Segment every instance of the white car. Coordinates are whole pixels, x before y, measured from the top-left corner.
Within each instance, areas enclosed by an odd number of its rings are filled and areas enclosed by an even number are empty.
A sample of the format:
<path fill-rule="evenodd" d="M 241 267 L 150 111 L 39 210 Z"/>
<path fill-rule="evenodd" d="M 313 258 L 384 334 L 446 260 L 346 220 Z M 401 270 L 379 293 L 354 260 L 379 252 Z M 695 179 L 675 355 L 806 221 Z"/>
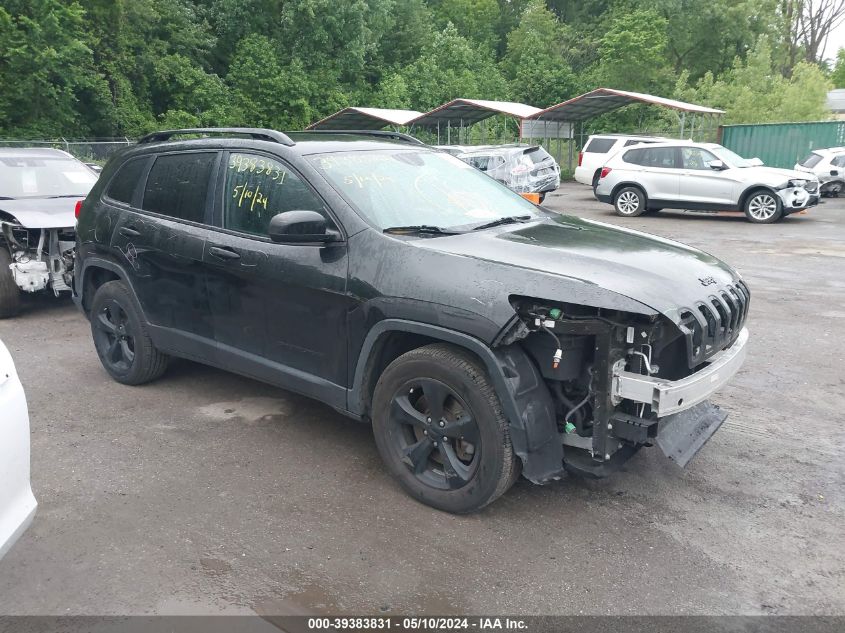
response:
<path fill-rule="evenodd" d="M 632 217 L 667 208 L 703 211 L 743 211 L 749 221 L 757 223 L 773 223 L 787 215 L 819 204 L 819 184 L 814 175 L 803 172 L 767 167 L 758 159 L 744 159 L 721 145 L 688 141 L 671 141 L 629 148 L 621 151 L 609 159 L 602 168 L 595 194 L 599 200 L 614 205 L 618 215 Z"/>
<path fill-rule="evenodd" d="M 601 169 L 609 158 L 623 148 L 644 143 L 655 143 L 666 139 L 659 137 L 654 137 L 630 135 L 602 134 L 600 135 L 591 135 L 578 156 L 578 165 L 575 170 L 574 177 L 577 182 L 592 186 L 594 191 L 598 182 Z"/>
<path fill-rule="evenodd" d="M 97 180 L 97 174 L 83 163 L 64 151 L 48 148 L 0 148 L 0 319 L 15 316 L 20 309 L 22 293 L 49 291 L 58 296 L 63 292 L 69 292 L 72 275 L 71 265 L 75 243 L 75 211 Z"/>
<path fill-rule="evenodd" d="M 30 524 L 34 516 L 37 504 L 32 492 L 30 482 L 30 431 L 27 405 L 23 388 L 17 374 L 12 358 L 4 344 L 0 341 L 0 559 L 4 555 Z"/>
<path fill-rule="evenodd" d="M 820 194 L 824 196 L 837 197 L 845 188 L 845 147 L 834 147 L 832 148 L 814 150 L 801 161 L 795 165 L 795 170 L 812 174 L 820 181 Z"/>

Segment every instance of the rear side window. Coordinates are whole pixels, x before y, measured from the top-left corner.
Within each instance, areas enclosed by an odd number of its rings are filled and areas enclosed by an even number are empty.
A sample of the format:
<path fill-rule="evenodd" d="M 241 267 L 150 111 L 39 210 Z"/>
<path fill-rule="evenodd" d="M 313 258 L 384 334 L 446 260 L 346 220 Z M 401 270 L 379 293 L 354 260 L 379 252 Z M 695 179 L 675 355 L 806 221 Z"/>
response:
<path fill-rule="evenodd" d="M 525 151 L 524 154 L 530 159 L 533 164 L 537 164 L 542 162 L 552 157 L 544 149 L 540 147 L 536 147 Z"/>
<path fill-rule="evenodd" d="M 202 223 L 204 218 L 209 182 L 216 157 L 214 152 L 193 152 L 158 156 L 150 171 L 145 188 L 142 209 L 178 219 Z"/>
<path fill-rule="evenodd" d="M 811 153 L 800 162 L 800 165 L 808 168 L 812 168 L 822 160 L 822 156 L 815 153 Z"/>
<path fill-rule="evenodd" d="M 616 139 L 602 138 L 592 138 L 584 148 L 582 152 L 597 153 L 606 153 L 616 144 Z"/>
<path fill-rule="evenodd" d="M 669 147 L 658 147 L 656 148 L 645 148 L 633 151 L 638 152 L 638 157 L 637 164 L 650 167 L 665 168 L 673 168 L 677 167 L 675 160 L 675 148 Z"/>
<path fill-rule="evenodd" d="M 130 204 L 147 162 L 147 157 L 143 157 L 130 160 L 122 165 L 110 182 L 105 195 L 113 200 L 125 203 Z"/>
<path fill-rule="evenodd" d="M 224 187 L 225 196 L 223 222 L 224 228 L 262 236 L 267 235 L 271 218 L 280 213 L 295 210 L 311 210 L 327 215 L 323 204 L 307 185 L 293 172 L 280 162 L 260 155 L 247 153 L 232 153 L 229 158 Z"/>

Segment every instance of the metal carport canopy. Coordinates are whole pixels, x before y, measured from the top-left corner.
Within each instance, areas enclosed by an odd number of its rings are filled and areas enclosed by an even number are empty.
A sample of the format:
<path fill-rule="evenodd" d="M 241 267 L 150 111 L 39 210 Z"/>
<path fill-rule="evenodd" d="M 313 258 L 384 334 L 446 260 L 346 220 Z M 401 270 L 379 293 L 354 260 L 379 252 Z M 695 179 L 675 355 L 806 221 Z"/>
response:
<path fill-rule="evenodd" d="M 527 118 L 539 113 L 541 109 L 521 103 L 458 98 L 436 108 L 407 123 L 415 127 L 435 127 L 440 123 L 445 123 L 451 121 L 459 121 L 463 126 L 468 126 L 498 114 L 502 114 L 520 118 Z"/>
<path fill-rule="evenodd" d="M 646 94 L 606 88 L 599 88 L 592 91 L 555 105 L 551 106 L 525 118 L 549 121 L 560 121 L 573 122 L 582 121 L 634 103 L 643 103 L 665 107 L 685 112 L 699 114 L 724 114 L 722 110 Z"/>
<path fill-rule="evenodd" d="M 327 117 L 310 125 L 305 129 L 348 130 L 379 130 L 388 125 L 403 126 L 412 120 L 424 115 L 420 111 L 362 107 L 347 107 Z"/>

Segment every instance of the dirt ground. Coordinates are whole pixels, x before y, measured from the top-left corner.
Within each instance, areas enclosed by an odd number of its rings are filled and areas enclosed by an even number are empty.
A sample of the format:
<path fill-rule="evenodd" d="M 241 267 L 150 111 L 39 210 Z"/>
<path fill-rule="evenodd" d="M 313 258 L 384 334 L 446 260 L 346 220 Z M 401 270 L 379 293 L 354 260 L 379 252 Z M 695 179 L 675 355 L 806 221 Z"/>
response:
<path fill-rule="evenodd" d="M 107 378 L 94 351 L 87 322 L 68 300 L 31 300 L 21 317 L 0 322 L 0 335 L 16 359 L 31 407 L 33 486 L 40 505 L 34 524 L 0 564 L 0 614 L 368 613 L 647 614 L 845 614 L 845 414 L 845 201 L 836 200 L 772 226 L 756 226 L 738 217 L 668 213 L 633 219 L 618 218 L 585 187 L 568 183 L 546 201 L 556 210 L 644 230 L 695 245 L 731 263 L 743 274 L 752 292 L 750 356 L 740 374 L 713 399 L 731 413 L 727 422 L 684 472 L 668 461 L 656 447 L 639 452 L 620 473 L 600 482 L 572 478 L 541 488 L 522 481 L 483 513 L 461 518 L 434 511 L 409 499 L 383 470 L 369 429 L 311 400 L 190 362 L 180 362 L 159 381 L 140 388 L 124 387 Z"/>

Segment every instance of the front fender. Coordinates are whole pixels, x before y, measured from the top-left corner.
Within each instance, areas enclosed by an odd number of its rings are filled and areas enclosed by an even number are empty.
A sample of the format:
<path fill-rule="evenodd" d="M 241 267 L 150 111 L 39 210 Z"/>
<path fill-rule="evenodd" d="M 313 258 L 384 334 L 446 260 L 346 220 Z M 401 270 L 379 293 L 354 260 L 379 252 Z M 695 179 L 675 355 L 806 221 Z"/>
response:
<path fill-rule="evenodd" d="M 347 406 L 350 412 L 358 416 L 365 415 L 364 385 L 367 364 L 380 337 L 395 331 L 422 335 L 462 347 L 474 353 L 484 365 L 497 393 L 509 425 L 510 435 L 514 451 L 522 460 L 524 476 L 534 483 L 544 483 L 564 476 L 562 445 L 557 430 L 552 399 L 538 369 L 519 345 L 514 345 L 493 349 L 474 337 L 438 326 L 398 319 L 386 319 L 375 324 L 366 337 L 359 354 L 352 386 L 348 393 Z"/>

